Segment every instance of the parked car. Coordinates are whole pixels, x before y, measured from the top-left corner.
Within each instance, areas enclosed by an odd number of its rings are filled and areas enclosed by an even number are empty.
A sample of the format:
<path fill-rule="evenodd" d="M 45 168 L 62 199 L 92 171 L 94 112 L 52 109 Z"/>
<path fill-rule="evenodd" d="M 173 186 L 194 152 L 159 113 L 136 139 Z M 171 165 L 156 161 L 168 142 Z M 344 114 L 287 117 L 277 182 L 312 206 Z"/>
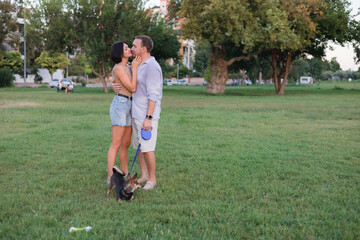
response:
<path fill-rule="evenodd" d="M 252 81 L 250 80 L 246 80 L 245 83 L 247 85 L 252 85 Z"/>
<path fill-rule="evenodd" d="M 164 79 L 163 83 L 165 83 L 163 84 L 169 86 L 173 85 L 173 82 L 169 79 Z"/>
<path fill-rule="evenodd" d="M 60 80 L 57 86 L 57 91 L 66 90 L 66 88 L 70 86 L 71 84 L 73 85 L 72 89 L 74 89 L 76 85 L 76 83 L 68 79 L 64 78 L 65 79 Z M 59 84 L 61 84 L 61 89 L 59 85 Z"/>
<path fill-rule="evenodd" d="M 188 81 L 184 79 L 178 79 L 176 83 L 176 85 L 188 85 Z"/>
<path fill-rule="evenodd" d="M 301 76 L 300 79 L 300 84 L 313 84 L 314 82 L 313 78 L 309 76 Z"/>
<path fill-rule="evenodd" d="M 69 85 L 71 82 L 75 87 L 76 85 L 76 83 L 66 78 L 65 78 L 61 80 L 64 82 L 62 83 Z"/>
<path fill-rule="evenodd" d="M 49 83 L 49 87 L 51 88 L 58 87 L 59 81 L 59 79 L 54 79 Z"/>

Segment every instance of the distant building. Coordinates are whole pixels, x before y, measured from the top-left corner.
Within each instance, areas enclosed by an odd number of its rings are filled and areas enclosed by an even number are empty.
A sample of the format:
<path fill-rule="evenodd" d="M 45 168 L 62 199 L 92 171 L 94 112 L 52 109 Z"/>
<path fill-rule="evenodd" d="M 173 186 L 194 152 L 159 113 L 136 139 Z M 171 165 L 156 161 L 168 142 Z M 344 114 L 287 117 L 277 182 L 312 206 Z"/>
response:
<path fill-rule="evenodd" d="M 180 57 L 182 58 L 182 62 L 188 69 L 192 69 L 193 68 L 193 64 L 195 57 L 195 45 L 193 40 L 180 38 L 179 41 L 181 45 L 179 52 Z M 165 18 L 168 14 L 168 8 L 170 1 L 168 0 L 160 0 L 160 6 L 155 6 L 151 9 L 153 13 L 159 13 L 162 18 Z M 184 19 L 180 19 L 178 23 L 174 28 L 175 30 L 179 30 L 180 31 L 182 26 L 181 26 L 184 21 Z M 169 62 L 171 64 L 175 63 L 171 59 Z"/>

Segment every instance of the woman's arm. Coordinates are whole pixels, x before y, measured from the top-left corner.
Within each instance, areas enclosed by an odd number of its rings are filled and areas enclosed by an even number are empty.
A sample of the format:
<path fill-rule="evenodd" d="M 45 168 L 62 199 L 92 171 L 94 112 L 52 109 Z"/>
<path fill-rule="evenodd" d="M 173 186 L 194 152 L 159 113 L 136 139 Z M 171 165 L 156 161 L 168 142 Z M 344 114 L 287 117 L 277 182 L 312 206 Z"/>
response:
<path fill-rule="evenodd" d="M 141 59 L 138 55 L 133 61 L 131 65 L 132 71 L 132 76 L 130 79 L 127 73 L 125 68 L 116 68 L 114 72 L 115 74 L 120 80 L 126 89 L 127 89 L 131 92 L 135 92 L 136 91 L 137 83 L 137 68 L 140 64 L 141 63 Z"/>

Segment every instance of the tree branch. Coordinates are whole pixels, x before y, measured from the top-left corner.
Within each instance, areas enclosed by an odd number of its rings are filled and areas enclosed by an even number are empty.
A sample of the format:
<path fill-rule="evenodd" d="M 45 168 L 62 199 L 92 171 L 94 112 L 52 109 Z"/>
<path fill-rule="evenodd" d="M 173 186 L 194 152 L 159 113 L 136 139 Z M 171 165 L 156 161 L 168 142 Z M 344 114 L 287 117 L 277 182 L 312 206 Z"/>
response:
<path fill-rule="evenodd" d="M 258 52 L 254 52 L 246 56 L 242 56 L 236 57 L 233 58 L 228 61 L 227 62 L 227 66 L 229 66 L 233 64 L 234 62 L 244 60 L 249 61 L 253 56 L 258 54 L 262 52 L 263 51 L 256 51 Z"/>

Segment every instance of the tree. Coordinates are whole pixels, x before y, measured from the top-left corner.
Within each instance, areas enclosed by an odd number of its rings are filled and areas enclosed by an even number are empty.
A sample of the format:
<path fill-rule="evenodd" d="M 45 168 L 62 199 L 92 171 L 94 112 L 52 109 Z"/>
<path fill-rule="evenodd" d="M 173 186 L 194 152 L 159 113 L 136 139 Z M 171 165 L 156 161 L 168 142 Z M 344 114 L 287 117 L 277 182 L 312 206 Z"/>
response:
<path fill-rule="evenodd" d="M 22 72 L 23 68 L 23 61 L 21 57 L 21 54 L 17 51 L 8 51 L 7 53 L 6 51 L 3 59 L 0 59 L 0 67 L 6 66 L 10 68 L 14 74 L 15 73 L 19 74 Z"/>
<path fill-rule="evenodd" d="M 309 62 L 302 58 L 300 58 L 293 61 L 290 68 L 289 79 L 291 78 L 295 80 L 295 81 L 299 79 L 300 79 L 301 76 L 308 75 L 310 69 Z"/>
<path fill-rule="evenodd" d="M 172 25 L 165 19 L 160 18 L 156 13 L 151 19 L 146 35 L 147 33 L 152 39 L 154 43 L 154 47 L 151 53 L 157 60 L 161 64 L 166 60 L 170 58 L 176 61 L 179 59 L 179 50 L 181 46 L 180 42 L 178 40 L 177 31 L 174 31 Z"/>
<path fill-rule="evenodd" d="M 209 59 L 211 52 L 211 48 L 210 44 L 206 41 L 199 41 L 195 43 L 195 49 L 196 55 L 195 53 L 194 69 L 199 73 L 202 75 L 203 75 L 207 68 L 209 63 Z"/>
<path fill-rule="evenodd" d="M 333 75 L 334 77 L 342 81 L 344 80 L 345 76 L 345 72 L 341 70 L 339 70 L 333 73 Z"/>
<path fill-rule="evenodd" d="M 330 65 L 330 69 L 328 69 L 334 72 L 339 71 L 337 70 L 341 70 L 340 64 L 337 62 L 336 57 L 333 57 L 330 62 L 329 65 Z"/>
<path fill-rule="evenodd" d="M 328 68 L 327 61 L 324 61 L 320 58 L 313 58 L 308 60 L 309 69 L 309 73 L 312 77 L 316 79 L 320 78 L 320 76 L 324 71 L 328 70 Z"/>
<path fill-rule="evenodd" d="M 171 65 L 168 63 L 167 62 L 163 62 L 161 65 L 162 70 L 163 74 L 163 77 L 166 78 L 176 77 L 176 73 L 175 73 L 176 69 L 177 67 L 175 65 Z M 175 74 L 174 76 L 174 72 Z"/>
<path fill-rule="evenodd" d="M 333 74 L 335 74 L 331 71 L 327 71 L 323 72 L 320 76 L 320 79 L 325 80 L 330 80 L 328 81 L 332 80 Z"/>
<path fill-rule="evenodd" d="M 62 69 L 67 68 L 65 67 L 71 64 L 64 54 L 60 53 L 45 51 L 41 53 L 41 54 L 35 61 L 38 65 L 49 70 L 51 78 L 52 81 L 53 77 L 53 73 L 58 69 Z"/>
<path fill-rule="evenodd" d="M 141 0 L 108 0 L 104 1 L 92 0 L 85 1 L 67 0 L 44 0 L 38 7 L 38 13 L 44 21 L 43 29 L 50 38 L 46 40 L 46 48 L 55 51 L 68 51 L 74 48 L 79 47 L 85 55 L 88 63 L 91 67 L 92 71 L 100 80 L 104 87 L 104 92 L 108 92 L 106 80 L 111 71 L 112 65 L 110 62 L 109 54 L 111 45 L 115 42 L 121 40 L 125 41 L 131 44 L 135 36 L 144 34 L 152 37 L 155 43 L 154 49 L 152 53 L 159 61 L 171 57 L 176 58 L 179 46 L 176 33 L 165 20 L 152 20 L 151 13 L 147 10 L 143 10 L 143 4 Z"/>
<path fill-rule="evenodd" d="M 202 40 L 207 40 L 211 46 L 210 63 L 210 78 L 208 82 L 206 92 L 214 94 L 223 94 L 225 90 L 225 84 L 228 77 L 228 69 L 234 62 L 250 58 L 253 54 L 245 56 L 241 55 L 227 56 L 227 46 L 234 46 L 242 50 L 252 48 L 254 44 L 254 29 L 256 25 L 251 12 L 247 7 L 249 3 L 245 0 L 231 0 L 227 1 L 217 0 L 184 0 L 180 2 L 172 0 L 170 4 L 170 9 L 169 13 L 174 15 L 170 15 L 171 18 L 179 17 L 184 19 L 182 26 L 182 33 L 183 37 L 193 39 L 197 41 Z"/>
<path fill-rule="evenodd" d="M 2 44 L 3 42 L 7 42 L 11 47 L 14 47 L 14 43 L 18 43 L 18 36 L 17 36 L 13 34 L 16 30 L 17 26 L 15 17 L 14 19 L 11 13 L 15 10 L 15 6 L 8 0 L 3 0 L 5 1 L 0 1 L 0 27 L 1 25 L 0 32 L 0 58 L 2 58 L 4 53 L 4 49 Z"/>
<path fill-rule="evenodd" d="M 13 74 L 11 69 L 9 67 L 5 66 L 5 67 L 0 68 L 0 87 L 7 87 L 12 86 L 13 82 L 14 79 L 15 81 L 15 78 Z"/>
<path fill-rule="evenodd" d="M 359 64 L 360 62 L 360 47 L 358 46 L 357 45 L 354 49 L 356 55 L 355 59 L 354 59 L 356 64 Z"/>
<path fill-rule="evenodd" d="M 26 23 L 26 59 L 27 67 L 31 67 L 35 65 L 35 59 L 39 57 L 41 53 L 45 50 L 45 43 L 49 36 L 44 30 L 45 26 L 42 20 L 42 15 L 36 10 L 31 11 L 28 9 L 24 9 L 24 20 Z M 22 51 L 24 46 L 21 46 Z"/>
<path fill-rule="evenodd" d="M 171 1 L 179 16 L 185 18 L 183 25 L 183 35 L 189 38 L 202 39 L 207 39 L 210 43 L 212 50 L 210 59 L 211 71 L 211 80 L 207 87 L 207 92 L 218 94 L 224 93 L 228 69 L 226 69 L 236 61 L 247 59 L 261 52 L 271 58 L 276 94 L 284 94 L 286 84 L 292 59 L 307 53 L 317 57 L 323 56 L 329 40 L 339 43 L 343 43 L 354 38 L 354 28 L 356 21 L 352 19 L 347 8 L 349 4 L 346 0 L 299 0 L 266 0 L 262 1 L 236 0 L 223 1 L 219 0 L 183 0 L 180 7 L 178 1 Z M 229 48 L 238 48 L 230 54 Z"/>
<path fill-rule="evenodd" d="M 88 82 L 88 74 L 92 73 L 92 70 L 90 66 L 87 62 L 86 56 L 82 53 L 78 53 L 74 58 L 70 60 L 71 65 L 69 68 L 69 74 L 75 76 L 85 76 L 86 82 Z"/>

